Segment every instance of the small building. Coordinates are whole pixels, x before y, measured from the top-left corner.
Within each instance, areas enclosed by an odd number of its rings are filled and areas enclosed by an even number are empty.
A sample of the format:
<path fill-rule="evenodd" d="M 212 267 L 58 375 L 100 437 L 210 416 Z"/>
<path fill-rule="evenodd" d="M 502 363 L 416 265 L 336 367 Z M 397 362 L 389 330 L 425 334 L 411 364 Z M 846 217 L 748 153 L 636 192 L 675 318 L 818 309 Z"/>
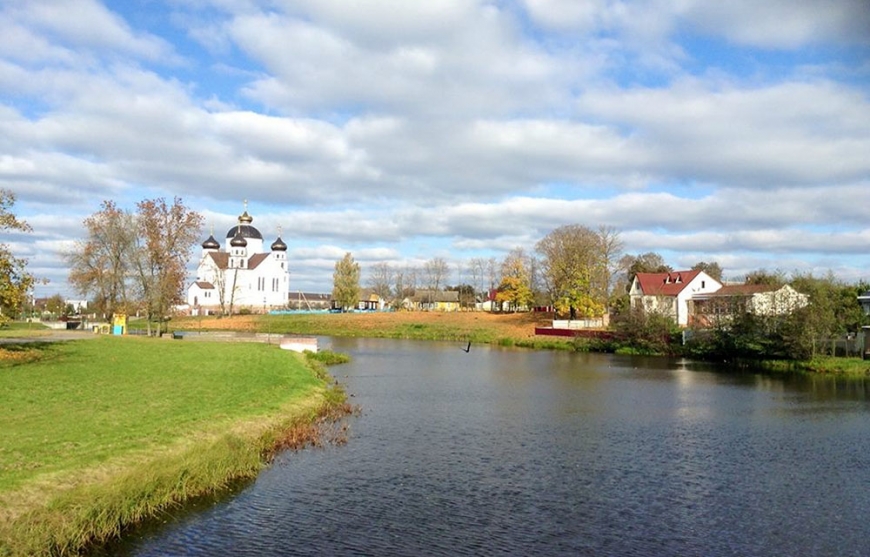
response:
<path fill-rule="evenodd" d="M 287 308 L 291 310 L 304 311 L 310 311 L 329 310 L 332 306 L 332 299 L 330 294 L 322 293 L 314 293 L 297 291 L 288 293 L 287 304 Z"/>
<path fill-rule="evenodd" d="M 459 291 L 427 290 L 416 290 L 413 295 L 406 298 L 403 302 L 403 306 L 407 309 L 414 311 L 458 311 L 460 307 L 459 300 Z"/>
<path fill-rule="evenodd" d="M 670 317 L 679 325 L 685 327 L 689 322 L 689 300 L 699 294 L 712 293 L 722 288 L 722 284 L 703 271 L 694 270 L 660 273 L 639 273 L 634 277 L 629 294 L 631 309 L 636 310 L 641 310 L 645 312 L 657 312 Z"/>
<path fill-rule="evenodd" d="M 359 310 L 366 311 L 385 311 L 388 302 L 372 289 L 368 288 L 360 290 L 360 299 L 357 306 Z"/>
<path fill-rule="evenodd" d="M 864 311 L 865 315 L 870 315 L 870 291 L 868 291 L 858 296 L 858 301 L 862 307 Z"/>

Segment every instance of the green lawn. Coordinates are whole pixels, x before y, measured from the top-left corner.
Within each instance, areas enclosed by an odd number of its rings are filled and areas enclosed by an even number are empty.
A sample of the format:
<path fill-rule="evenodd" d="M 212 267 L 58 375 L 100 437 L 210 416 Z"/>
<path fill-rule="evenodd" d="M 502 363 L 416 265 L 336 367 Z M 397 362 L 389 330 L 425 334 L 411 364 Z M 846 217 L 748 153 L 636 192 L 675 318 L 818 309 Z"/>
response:
<path fill-rule="evenodd" d="M 166 504 L 214 487 L 238 475 L 248 475 L 261 464 L 269 441 L 292 420 L 309 419 L 324 403 L 325 384 L 300 356 L 267 344 L 195 342 L 108 336 L 79 341 L 0 347 L 0 555 L 43 551 L 43 541 L 32 541 L 3 550 L 3 536 L 15 536 L 41 522 L 67 521 L 70 508 L 85 507 L 100 489 L 99 499 L 115 492 L 125 515 L 116 520 L 131 522 Z M 66 542 L 56 526 L 48 526 L 53 553 L 73 552 L 80 541 Z M 171 487 L 163 499 L 145 503 L 146 511 L 125 507 L 131 499 L 149 497 L 162 490 L 161 480 Z M 55 508 L 57 516 L 39 516 L 42 508 Z M 215 461 L 225 460 L 226 470 L 215 472 Z M 144 478 L 166 477 L 144 487 Z M 118 524 L 108 526 L 110 535 L 117 532 Z M 87 513 L 77 519 L 84 525 L 89 519 Z M 180 477 L 185 484 L 178 494 Z M 90 536 L 105 537 L 105 531 Z M 86 534 L 74 533 L 84 541 Z"/>

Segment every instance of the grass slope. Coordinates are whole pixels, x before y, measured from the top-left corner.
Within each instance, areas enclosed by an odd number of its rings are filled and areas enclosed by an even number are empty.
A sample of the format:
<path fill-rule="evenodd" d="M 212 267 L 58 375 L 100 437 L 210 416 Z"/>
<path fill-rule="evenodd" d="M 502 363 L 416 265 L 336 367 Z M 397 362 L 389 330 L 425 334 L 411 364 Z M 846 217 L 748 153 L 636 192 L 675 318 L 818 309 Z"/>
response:
<path fill-rule="evenodd" d="M 304 357 L 264 344 L 188 343 L 153 339 L 104 337 L 74 342 L 6 346 L 0 354 L 0 555 L 72 554 L 91 541 L 118 534 L 123 525 L 132 523 L 186 498 L 217 489 L 234 478 L 254 476 L 284 430 L 302 420 L 310 420 L 323 406 L 328 393 L 322 378 L 305 364 Z"/>

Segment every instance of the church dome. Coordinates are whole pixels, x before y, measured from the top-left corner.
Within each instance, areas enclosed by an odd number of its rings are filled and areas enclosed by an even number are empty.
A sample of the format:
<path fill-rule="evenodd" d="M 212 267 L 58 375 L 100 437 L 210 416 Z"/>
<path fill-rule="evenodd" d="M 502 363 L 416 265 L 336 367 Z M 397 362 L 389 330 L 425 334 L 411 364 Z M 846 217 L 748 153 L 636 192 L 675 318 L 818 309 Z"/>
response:
<path fill-rule="evenodd" d="M 238 232 L 234 235 L 232 237 L 230 244 L 233 247 L 247 247 L 247 241 L 244 236 L 242 232 L 242 226 L 238 226 Z"/>
<path fill-rule="evenodd" d="M 213 249 L 217 250 L 220 249 L 220 245 L 217 241 L 212 234 L 202 245 L 202 249 Z"/>
<path fill-rule="evenodd" d="M 241 218 L 240 220 L 240 224 L 232 227 L 227 231 L 226 238 L 228 239 L 240 236 L 243 238 L 257 239 L 262 240 L 263 238 L 259 230 L 249 224 L 241 224 Z"/>
<path fill-rule="evenodd" d="M 271 246 L 271 250 L 274 251 L 285 251 L 287 250 L 287 246 L 279 236 L 276 240 Z"/>

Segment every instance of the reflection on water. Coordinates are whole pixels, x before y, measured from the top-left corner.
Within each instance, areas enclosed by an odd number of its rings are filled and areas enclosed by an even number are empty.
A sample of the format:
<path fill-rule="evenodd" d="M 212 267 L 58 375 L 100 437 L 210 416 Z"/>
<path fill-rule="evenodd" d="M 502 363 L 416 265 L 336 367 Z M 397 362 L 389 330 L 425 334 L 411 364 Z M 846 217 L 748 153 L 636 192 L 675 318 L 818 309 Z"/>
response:
<path fill-rule="evenodd" d="M 496 555 L 866 555 L 870 496 L 865 480 L 870 469 L 870 420 L 866 382 L 734 373 L 683 360 L 513 350 L 473 346 L 468 354 L 458 344 L 358 339 L 325 339 L 335 350 L 352 353 L 353 363 L 332 369 L 364 411 L 352 421 L 348 445 L 282 455 L 255 483 L 227 501 L 180 517 L 167 527 L 136 534 L 116 553 L 126 555 Z"/>

